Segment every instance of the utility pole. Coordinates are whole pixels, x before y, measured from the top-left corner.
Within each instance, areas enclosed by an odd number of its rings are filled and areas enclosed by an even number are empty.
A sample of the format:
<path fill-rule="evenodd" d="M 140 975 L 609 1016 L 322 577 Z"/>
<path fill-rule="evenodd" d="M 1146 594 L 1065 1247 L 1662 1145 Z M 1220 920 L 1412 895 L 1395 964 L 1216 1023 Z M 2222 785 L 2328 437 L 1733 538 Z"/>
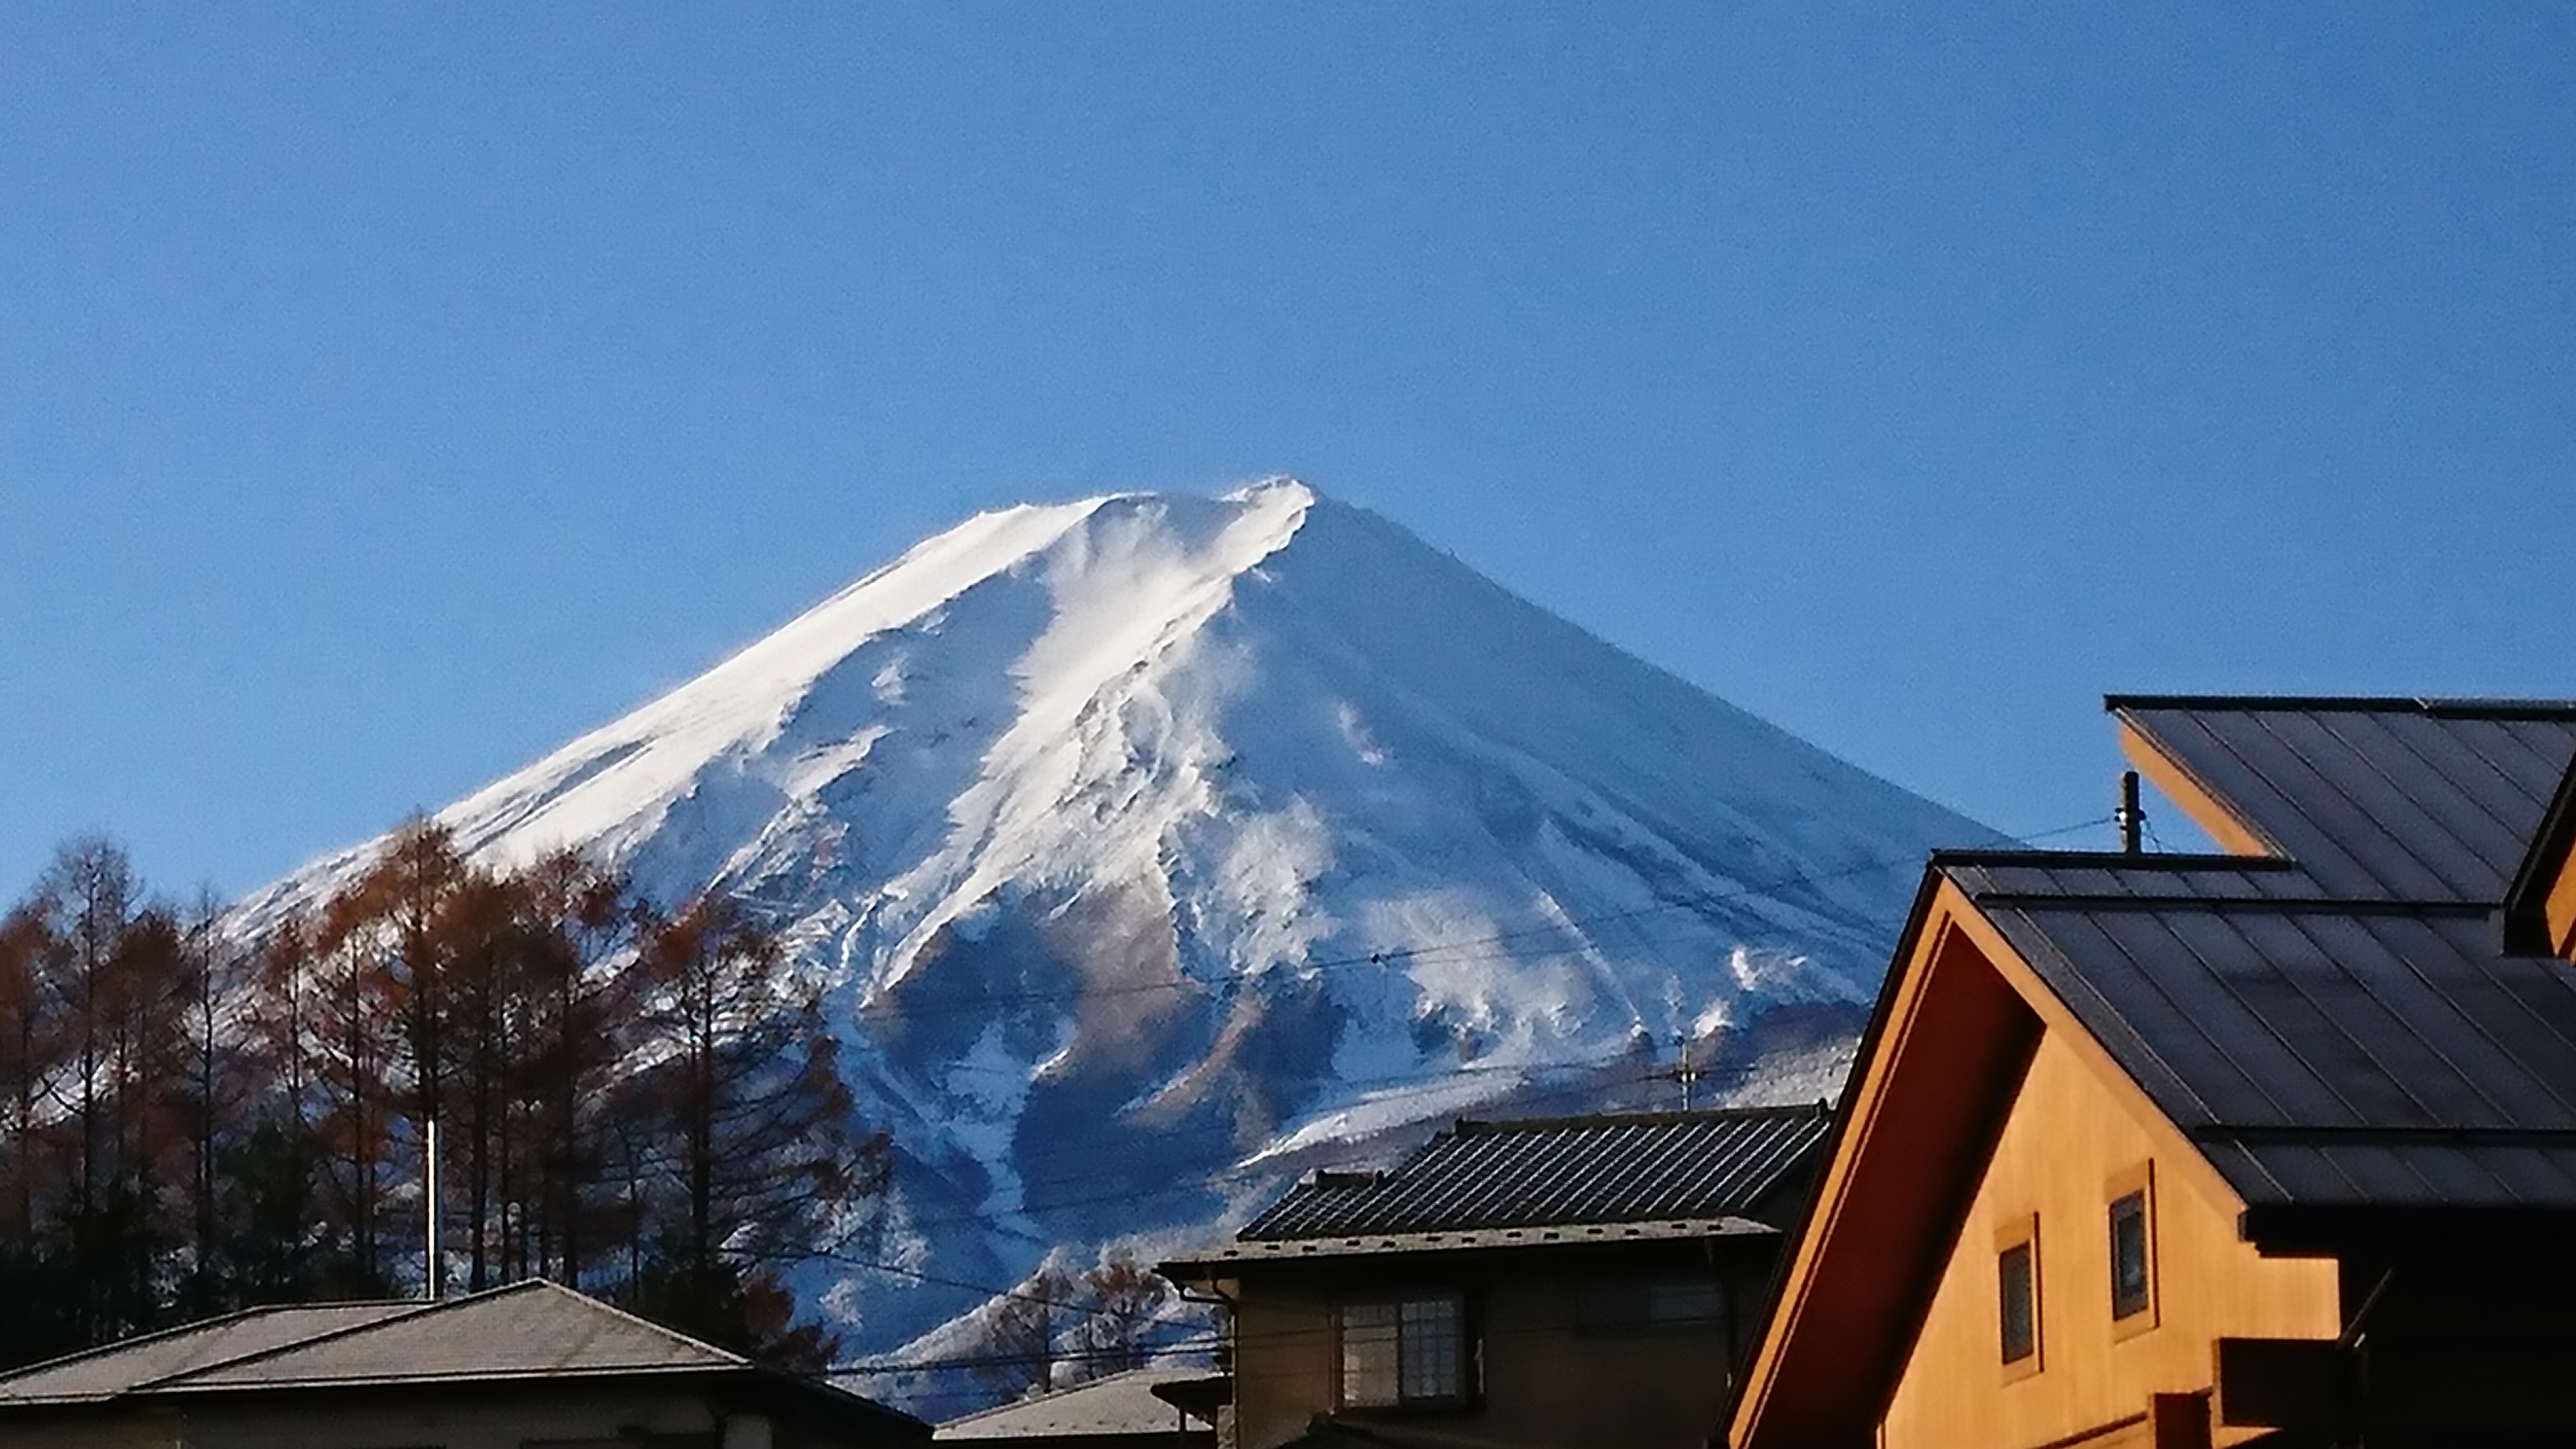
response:
<path fill-rule="evenodd" d="M 2119 829 L 2123 853 L 2135 855 L 2143 852 L 2141 835 L 2145 818 L 2140 802 L 2140 778 L 2137 771 L 2123 771 L 2120 781 L 2120 796 L 2114 819 Z"/>

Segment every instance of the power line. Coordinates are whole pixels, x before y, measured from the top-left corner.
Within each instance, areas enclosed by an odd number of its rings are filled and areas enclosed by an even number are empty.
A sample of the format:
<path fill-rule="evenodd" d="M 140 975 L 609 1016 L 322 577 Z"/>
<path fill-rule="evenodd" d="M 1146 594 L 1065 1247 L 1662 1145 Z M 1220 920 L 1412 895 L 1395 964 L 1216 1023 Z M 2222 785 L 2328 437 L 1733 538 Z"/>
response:
<path fill-rule="evenodd" d="M 1493 933 L 1401 950 L 1327 959 L 1309 964 L 1316 970 L 1385 963 L 1391 957 L 1416 957 L 1543 932 L 1553 932 L 1691 907 L 1694 902 L 1664 902 L 1651 906 L 1564 921 L 1528 931 Z M 1397 1090 L 1372 1094 L 1367 1103 L 1436 1092 L 1471 1074 L 1516 1072 L 1538 1077 L 1561 1073 L 1601 1073 L 1615 1068 L 1616 1062 L 1592 1064 L 1572 1062 L 1468 1064 L 1433 1075 L 1403 1074 L 1375 1080 L 1398 1086 Z M 1159 1189 L 1142 1189 L 1144 1197 L 1165 1197 L 1206 1190 L 1222 1182 L 1264 1176 L 1262 1169 L 1247 1166 L 1217 1171 Z M 1058 999 L 1080 1000 L 1089 995 L 1111 995 L 1196 984 L 1182 981 L 1049 994 Z M 1875 861 L 1833 872 L 1808 873 L 1768 887 L 1775 890 L 1800 882 L 1837 878 L 1903 861 Z M 2109 824 L 2111 817 L 2103 816 L 2024 835 L 2023 840 L 2045 839 Z M 945 1216 L 907 1219 L 907 1227 L 924 1228 L 983 1219 L 983 1211 L 970 1211 Z M 1092 1198 L 1055 1199 L 1046 1208 L 1073 1207 L 1140 1196 L 1139 1190 L 1124 1190 Z M 1598 1090 L 1604 1084 L 1594 1081 L 1521 1098 L 1525 1101 L 1544 1101 Z M 1035 992 L 945 1004 L 947 1009 L 1040 998 Z M 1748 1076 L 1754 1064 L 1741 1064 L 1732 1068 L 1694 1068 L 1701 1080 L 1720 1075 Z M 994 1231 L 1050 1247 L 1054 1242 L 991 1223 Z M 998 1077 L 1027 1079 L 1007 1068 L 976 1069 Z M 1021 1179 L 1021 1187 L 1042 1186 L 1075 1179 Z M 1749 888 L 1711 899 L 1736 899 L 1764 888 Z M 1076 1156 L 1085 1149 L 1067 1148 L 1061 1156 Z M 1053 1154 L 1023 1160 L 1050 1161 Z"/>
<path fill-rule="evenodd" d="M 1678 911 L 1695 911 L 1747 900 L 1772 898 L 1801 885 L 1817 885 L 1922 863 L 1920 854 L 1869 859 L 1835 870 L 1802 872 L 1728 890 L 1585 916 L 1565 916 L 1546 924 L 1405 946 L 1279 964 L 1300 976 L 1408 961 L 1438 960 L 1446 965 L 1507 957 L 1511 953 L 1456 954 L 1537 936 L 1566 935 L 1607 924 Z M 1213 982 L 1185 975 L 1173 980 L 1020 992 L 973 992 L 937 1002 L 862 1010 L 893 1022 L 920 1020 L 1000 1006 L 1086 1001 L 1161 991 L 1211 990 L 1241 983 L 1248 978 L 1234 975 Z M 2054 838 L 2111 823 L 2113 817 L 2101 816 L 2016 837 L 2025 842 Z"/>

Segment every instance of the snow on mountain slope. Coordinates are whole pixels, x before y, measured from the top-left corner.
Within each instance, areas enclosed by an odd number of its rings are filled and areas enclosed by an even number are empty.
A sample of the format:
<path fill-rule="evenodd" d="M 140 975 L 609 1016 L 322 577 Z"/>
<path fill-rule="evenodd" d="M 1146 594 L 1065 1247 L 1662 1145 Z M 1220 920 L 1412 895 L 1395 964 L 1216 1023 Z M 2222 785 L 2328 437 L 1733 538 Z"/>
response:
<path fill-rule="evenodd" d="M 986 514 L 926 542 L 685 686 L 440 812 L 469 849 L 510 860 L 565 843 L 596 851 L 667 900 L 717 888 L 747 899 L 790 941 L 793 967 L 831 983 L 869 1112 L 901 1144 L 900 1189 L 871 1251 L 897 1267 L 836 1295 L 866 1347 L 898 1341 L 968 1306 L 974 1295 L 906 1274 L 1003 1285 L 1056 1244 L 1187 1229 L 1241 1210 L 1332 1145 L 1498 1101 L 1567 1109 L 1642 1092 L 1646 1057 L 1680 1031 L 1706 1040 L 1746 1073 L 1722 1086 L 1814 1095 L 1873 989 L 1928 846 L 1994 840 L 1992 833 L 1796 739 L 1514 597 L 1386 520 L 1279 479 L 1218 499 L 1138 494 Z M 328 887 L 363 859 L 363 848 L 319 863 L 249 903 L 253 919 Z"/>

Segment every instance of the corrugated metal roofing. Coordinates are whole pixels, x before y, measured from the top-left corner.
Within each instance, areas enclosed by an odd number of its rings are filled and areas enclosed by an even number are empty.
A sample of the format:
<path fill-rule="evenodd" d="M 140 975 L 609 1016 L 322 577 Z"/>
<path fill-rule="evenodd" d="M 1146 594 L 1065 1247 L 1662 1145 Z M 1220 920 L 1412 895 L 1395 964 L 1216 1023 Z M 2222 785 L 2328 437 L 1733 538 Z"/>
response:
<path fill-rule="evenodd" d="M 1229 1264 L 1432 1254 L 1486 1250 L 1779 1236 L 1781 1228 L 1740 1216 L 1589 1223 L 1237 1241 L 1194 1258 L 1166 1262 L 1163 1271 L 1197 1270 L 1200 1277 Z"/>
<path fill-rule="evenodd" d="M 2576 1207 L 2576 969 L 2561 959 L 2504 954 L 2494 914 L 2576 752 L 2576 705 L 2366 701 L 2112 701 L 2123 717 L 2286 852 L 2277 860 L 2026 852 L 1946 855 L 1935 860 L 2159 1107 L 2197 1142 L 2250 1205 L 2429 1208 Z"/>
<path fill-rule="evenodd" d="M 1239 1234 L 1244 1242 L 1729 1217 L 1753 1211 L 1808 1159 L 1823 1139 L 1829 1120 L 1820 1106 L 1598 1116 L 1515 1122 L 1460 1122 L 1392 1172 L 1381 1175 L 1324 1175 L 1300 1185 Z"/>

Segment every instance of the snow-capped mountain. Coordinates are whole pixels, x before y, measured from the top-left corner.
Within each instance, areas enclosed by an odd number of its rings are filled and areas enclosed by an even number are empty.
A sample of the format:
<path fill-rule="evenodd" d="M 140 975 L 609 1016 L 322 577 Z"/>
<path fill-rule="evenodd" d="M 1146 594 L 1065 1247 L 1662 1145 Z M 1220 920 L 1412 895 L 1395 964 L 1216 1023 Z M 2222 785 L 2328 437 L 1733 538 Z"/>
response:
<path fill-rule="evenodd" d="M 1843 762 L 1518 599 L 1384 519 L 1279 479 L 1217 499 L 1141 494 L 986 513 L 918 546 L 695 680 L 438 813 L 467 849 L 510 860 L 568 842 L 622 866 L 657 897 L 732 891 L 785 935 L 793 968 L 828 981 L 866 1109 L 899 1143 L 898 1192 L 874 1251 L 896 1268 L 837 1296 L 862 1347 L 887 1348 L 972 1304 L 967 1284 L 1010 1284 L 1054 1244 L 1203 1227 L 1264 1197 L 1299 1165 L 1350 1141 L 1497 1103 L 1565 1110 L 1676 1091 L 1646 1078 L 1680 1033 L 1720 1064 L 1702 1093 L 1813 1097 L 1829 1091 L 1930 845 L 1993 841 L 1992 832 Z M 363 861 L 363 846 L 310 867 L 247 905 L 252 918 L 330 887 Z"/>

